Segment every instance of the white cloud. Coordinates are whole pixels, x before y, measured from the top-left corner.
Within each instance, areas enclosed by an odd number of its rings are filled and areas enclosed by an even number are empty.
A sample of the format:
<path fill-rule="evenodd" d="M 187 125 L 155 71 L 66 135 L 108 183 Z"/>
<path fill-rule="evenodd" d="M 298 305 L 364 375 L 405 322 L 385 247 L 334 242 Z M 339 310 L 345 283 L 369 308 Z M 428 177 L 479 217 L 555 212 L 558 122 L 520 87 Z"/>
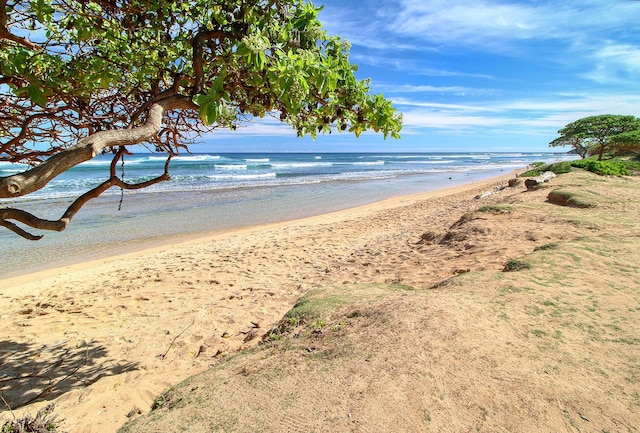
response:
<path fill-rule="evenodd" d="M 449 43 L 453 41 L 459 43 L 474 44 L 491 39 L 500 38 L 528 38 L 533 36 L 541 25 L 538 9 L 524 5 L 508 4 L 502 4 L 494 2 L 473 2 L 449 0 L 440 1 L 403 0 L 402 9 L 393 23 L 394 31 L 401 34 L 417 36 L 428 41 L 440 43 Z"/>
<path fill-rule="evenodd" d="M 459 86 L 443 86 L 421 85 L 414 85 L 404 84 L 402 85 L 379 85 L 375 88 L 378 91 L 394 93 L 444 93 L 463 94 L 477 91 L 475 89 Z"/>
<path fill-rule="evenodd" d="M 477 112 L 499 112 L 500 110 L 489 105 L 469 105 L 446 103 L 439 103 L 421 100 L 402 98 L 393 98 L 392 100 L 395 106 L 408 107 L 426 108 L 434 110 L 440 110 L 444 112 L 455 112 L 459 113 L 462 112 L 466 113 Z"/>
<path fill-rule="evenodd" d="M 256 118 L 239 126 L 236 130 L 231 130 L 224 128 L 216 129 L 209 133 L 203 134 L 202 138 L 209 139 L 245 138 L 248 136 L 269 136 L 296 137 L 296 133 L 291 126 L 269 117 L 263 118 Z"/>
<path fill-rule="evenodd" d="M 528 4 L 491 0 L 472 2 L 464 0 L 401 0 L 401 9 L 389 28 L 397 34 L 413 36 L 430 43 L 460 46 L 481 46 L 501 49 L 505 49 L 518 40 L 556 40 L 563 39 L 571 43 L 585 39 L 591 39 L 593 35 L 601 32 L 622 31 L 629 26 L 635 26 L 640 15 L 640 9 L 635 2 L 616 2 L 615 11 L 610 3 L 594 0 L 562 2 L 550 1 Z"/>
<path fill-rule="evenodd" d="M 613 43 L 608 43 L 598 48 L 593 52 L 592 56 L 594 60 L 594 69 L 583 75 L 587 78 L 602 83 L 614 83 L 624 81 L 630 79 L 636 79 L 640 78 L 640 46 L 627 44 Z"/>
<path fill-rule="evenodd" d="M 394 102 L 402 107 L 404 122 L 403 134 L 423 134 L 425 129 L 434 129 L 458 132 L 500 128 L 504 131 L 516 131 L 530 135 L 553 134 L 565 125 L 580 118 L 600 114 L 627 114 L 640 116 L 640 95 L 574 94 L 556 94 L 544 100 L 520 100 L 494 102 L 486 101 L 473 105 L 433 103 L 418 100 L 394 99 Z"/>

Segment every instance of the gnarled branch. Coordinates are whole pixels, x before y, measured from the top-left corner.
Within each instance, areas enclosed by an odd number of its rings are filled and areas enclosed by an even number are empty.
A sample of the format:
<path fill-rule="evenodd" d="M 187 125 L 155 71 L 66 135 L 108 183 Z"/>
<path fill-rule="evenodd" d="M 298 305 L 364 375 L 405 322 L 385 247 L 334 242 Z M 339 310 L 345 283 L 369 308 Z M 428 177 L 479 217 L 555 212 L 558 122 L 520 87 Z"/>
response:
<path fill-rule="evenodd" d="M 27 39 L 13 34 L 10 32 L 7 26 L 8 19 L 6 9 L 6 0 L 0 0 L 0 39 L 8 40 L 19 44 L 27 48 L 35 51 L 40 48 L 38 45 L 33 43 Z"/>
<path fill-rule="evenodd" d="M 23 196 L 38 190 L 45 186 L 53 179 L 66 170 L 95 157 L 104 149 L 109 147 L 124 146 L 140 143 L 153 137 L 160 131 L 164 112 L 176 108 L 197 109 L 196 105 L 186 96 L 177 95 L 156 102 L 149 108 L 148 115 L 145 123 L 140 126 L 129 129 L 101 131 L 91 135 L 81 140 L 75 145 L 49 158 L 37 166 L 24 172 L 0 178 L 0 198 L 6 198 Z"/>
<path fill-rule="evenodd" d="M 170 176 L 168 171 L 170 162 L 172 155 L 169 155 L 165 164 L 163 174 L 157 177 L 144 182 L 133 184 L 128 183 L 117 177 L 116 172 L 116 166 L 118 161 L 126 149 L 122 146 L 114 157 L 110 167 L 110 178 L 101 184 L 80 196 L 69 206 L 60 219 L 56 220 L 49 220 L 43 219 L 23 210 L 11 208 L 0 209 L 0 226 L 3 226 L 24 238 L 30 240 L 37 240 L 42 238 L 42 235 L 34 235 L 28 232 L 9 220 L 13 220 L 21 223 L 36 229 L 55 231 L 62 231 L 67 227 L 71 220 L 84 205 L 90 200 L 98 197 L 105 191 L 114 186 L 129 190 L 145 188 L 152 185 L 160 182 L 169 180 Z"/>
<path fill-rule="evenodd" d="M 193 91 L 194 95 L 198 94 L 202 89 L 204 82 L 204 70 L 203 47 L 205 42 L 212 39 L 239 39 L 243 36 L 237 33 L 233 33 L 217 30 L 203 30 L 198 32 L 192 40 L 192 58 L 195 81 Z"/>

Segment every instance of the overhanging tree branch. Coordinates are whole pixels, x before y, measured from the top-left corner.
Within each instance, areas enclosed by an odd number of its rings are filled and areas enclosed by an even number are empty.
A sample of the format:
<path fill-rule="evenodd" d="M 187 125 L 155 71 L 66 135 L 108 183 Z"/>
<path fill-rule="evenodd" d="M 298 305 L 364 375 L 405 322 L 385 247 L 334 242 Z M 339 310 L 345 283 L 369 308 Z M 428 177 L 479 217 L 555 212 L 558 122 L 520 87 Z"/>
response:
<path fill-rule="evenodd" d="M 27 48 L 33 50 L 38 50 L 39 46 L 31 42 L 27 39 L 13 34 L 9 31 L 7 24 L 8 20 L 6 9 L 7 0 L 0 0 L 0 39 L 8 40 L 14 42 Z"/>
<path fill-rule="evenodd" d="M 188 147 L 193 136 L 218 127 L 235 128 L 238 123 L 270 113 L 280 113 L 280 120 L 292 126 L 299 134 L 313 136 L 336 129 L 358 134 L 369 129 L 399 138 L 402 118 L 382 95 L 370 95 L 368 80 L 358 81 L 348 57 L 349 45 L 338 37 L 328 35 L 317 18 L 319 9 L 307 0 L 216 1 L 213 8 L 210 0 L 131 2 L 73 2 L 62 0 L 12 2 L 0 0 L 0 161 L 30 166 L 23 172 L 0 177 L 0 200 L 28 195 L 48 185 L 58 175 L 99 154 L 123 146 L 150 144 L 158 152 L 173 154 Z M 17 209 L 0 209 L 0 225 L 28 239 L 38 238 L 17 225 L 60 231 L 86 202 L 114 186 L 135 190 L 168 178 L 168 172 L 150 181 L 132 185 L 114 175 L 113 169 L 108 181 L 78 197 L 58 221 L 48 221 Z"/>
<path fill-rule="evenodd" d="M 30 233 L 18 226 L 10 220 L 16 221 L 36 229 L 54 231 L 63 231 L 81 208 L 90 200 L 98 197 L 107 190 L 114 186 L 129 190 L 141 189 L 170 179 L 169 170 L 169 165 L 172 155 L 169 155 L 165 163 L 163 174 L 157 177 L 144 182 L 133 184 L 128 183 L 117 177 L 116 172 L 116 164 L 125 151 L 125 147 L 121 147 L 112 160 L 110 168 L 110 178 L 101 184 L 80 196 L 69 206 L 60 219 L 56 220 L 49 220 L 43 219 L 23 210 L 11 208 L 0 209 L 0 225 L 5 227 L 22 237 L 31 240 L 39 240 L 43 235 L 34 235 Z"/>
<path fill-rule="evenodd" d="M 0 198 L 6 198 L 22 196 L 39 190 L 60 174 L 70 168 L 96 157 L 104 148 L 137 144 L 149 139 L 156 135 L 161 129 L 163 113 L 167 110 L 178 108 L 197 109 L 188 97 L 178 95 L 156 102 L 150 107 L 145 123 L 135 128 L 118 130 L 100 131 L 81 140 L 74 146 L 52 156 L 37 166 L 25 172 L 0 178 Z"/>

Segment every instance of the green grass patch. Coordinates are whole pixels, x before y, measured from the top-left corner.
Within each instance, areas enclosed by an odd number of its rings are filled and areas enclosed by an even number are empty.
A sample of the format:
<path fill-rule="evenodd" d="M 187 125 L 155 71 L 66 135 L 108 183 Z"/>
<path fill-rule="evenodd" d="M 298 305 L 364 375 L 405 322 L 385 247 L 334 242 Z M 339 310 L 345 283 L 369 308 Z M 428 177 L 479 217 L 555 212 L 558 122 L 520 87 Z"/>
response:
<path fill-rule="evenodd" d="M 531 264 L 527 262 L 520 260 L 508 260 L 503 268 L 503 272 L 512 272 L 517 271 L 526 270 L 531 268 Z"/>
<path fill-rule="evenodd" d="M 558 248 L 560 244 L 556 243 L 548 243 L 550 244 L 545 244 L 534 248 L 534 251 L 541 251 L 554 250 Z"/>
<path fill-rule="evenodd" d="M 563 206 L 566 206 L 580 208 L 592 208 L 597 206 L 596 202 L 588 197 L 584 194 L 564 189 L 558 189 L 551 191 L 548 195 L 549 202 Z"/>
<path fill-rule="evenodd" d="M 304 296 L 298 300 L 292 309 L 285 314 L 285 318 L 292 322 L 297 323 L 301 321 L 310 321 L 318 318 L 328 311 L 334 310 L 347 303 L 348 300 L 344 297 L 336 296 L 323 296 L 319 291 L 315 291 Z"/>
<path fill-rule="evenodd" d="M 478 209 L 478 212 L 489 213 L 502 214 L 506 214 L 510 213 L 514 210 L 511 206 L 505 205 L 488 205 L 482 207 Z"/>

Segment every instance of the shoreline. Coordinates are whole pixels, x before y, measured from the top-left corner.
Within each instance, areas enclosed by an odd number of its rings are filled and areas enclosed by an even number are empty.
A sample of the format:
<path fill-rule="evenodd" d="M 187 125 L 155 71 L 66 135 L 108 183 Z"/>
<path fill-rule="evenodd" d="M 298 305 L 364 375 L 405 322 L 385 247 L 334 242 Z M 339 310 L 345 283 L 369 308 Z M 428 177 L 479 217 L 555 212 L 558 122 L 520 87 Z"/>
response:
<path fill-rule="evenodd" d="M 504 174 L 460 184 L 403 195 L 396 195 L 366 204 L 349 207 L 299 218 L 285 219 L 270 222 L 226 228 L 217 230 L 207 230 L 188 233 L 170 234 L 159 237 L 152 240 L 144 239 L 143 245 L 125 244 L 116 252 L 104 251 L 92 254 L 89 259 L 80 261 L 72 259 L 60 262 L 54 262 L 43 265 L 32 271 L 27 270 L 10 273 L 6 276 L 0 276 L 0 289 L 12 284 L 21 284 L 32 278 L 47 277 L 58 272 L 69 272 L 94 264 L 104 263 L 129 256 L 134 256 L 165 249 L 183 246 L 245 232 L 269 228 L 271 226 L 276 227 L 283 224 L 310 221 L 345 212 L 349 213 L 358 210 L 365 212 L 383 209 L 389 206 L 407 204 L 417 201 L 459 193 L 510 179 L 525 171 L 525 169 L 517 169 Z M 48 235 L 55 236 L 56 232 Z"/>

